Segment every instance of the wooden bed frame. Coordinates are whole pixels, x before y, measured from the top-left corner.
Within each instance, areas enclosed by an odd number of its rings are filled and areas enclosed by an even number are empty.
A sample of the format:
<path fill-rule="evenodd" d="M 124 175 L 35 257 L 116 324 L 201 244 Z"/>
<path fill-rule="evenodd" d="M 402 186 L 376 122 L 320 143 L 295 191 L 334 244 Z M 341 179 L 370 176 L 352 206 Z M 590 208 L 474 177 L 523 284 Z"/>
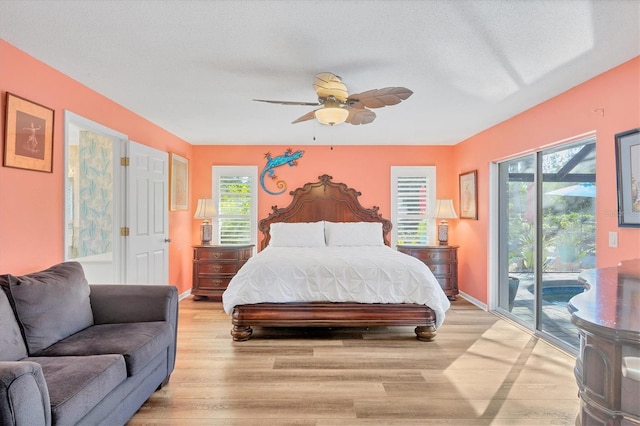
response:
<path fill-rule="evenodd" d="M 234 341 L 244 341 L 249 339 L 253 333 L 252 326 L 273 327 L 357 327 L 380 326 L 416 326 L 415 331 L 418 340 L 431 341 L 436 337 L 435 312 L 427 306 L 416 304 L 379 304 L 313 302 L 309 303 L 262 303 L 235 306 L 232 315 L 232 336 Z M 289 206 L 284 208 L 272 207 L 272 214 L 259 222 L 259 229 L 265 235 L 260 245 L 261 249 L 266 247 L 270 239 L 270 224 L 278 222 L 313 222 L 323 220 L 335 222 L 382 222 L 384 244 L 390 245 L 389 235 L 392 225 L 390 221 L 381 217 L 376 206 L 370 209 L 364 208 L 357 199 L 362 194 L 343 183 L 333 183 L 330 175 L 319 176 L 319 181 L 307 183 L 302 187 L 290 192 L 293 198 Z"/>

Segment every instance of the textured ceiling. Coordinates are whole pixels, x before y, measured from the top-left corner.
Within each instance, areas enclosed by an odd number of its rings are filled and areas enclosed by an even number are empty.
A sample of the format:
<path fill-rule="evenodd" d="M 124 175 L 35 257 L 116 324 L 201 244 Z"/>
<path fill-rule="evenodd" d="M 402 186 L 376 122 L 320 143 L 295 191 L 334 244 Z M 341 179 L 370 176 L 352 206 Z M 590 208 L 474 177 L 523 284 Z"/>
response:
<path fill-rule="evenodd" d="M 455 144 L 640 54 L 640 0 L 543 0 L 317 1 L 70 1 L 0 1 L 0 38 L 193 144 Z M 404 86 L 414 91 L 413 97 L 397 105 L 374 110 L 378 116 L 373 123 L 362 126 L 343 125 L 328 127 L 313 121 L 290 123 L 314 107 L 275 105 L 251 101 L 257 99 L 316 102 L 312 86 L 314 74 L 327 71 L 340 75 L 351 93 L 390 86 Z"/>

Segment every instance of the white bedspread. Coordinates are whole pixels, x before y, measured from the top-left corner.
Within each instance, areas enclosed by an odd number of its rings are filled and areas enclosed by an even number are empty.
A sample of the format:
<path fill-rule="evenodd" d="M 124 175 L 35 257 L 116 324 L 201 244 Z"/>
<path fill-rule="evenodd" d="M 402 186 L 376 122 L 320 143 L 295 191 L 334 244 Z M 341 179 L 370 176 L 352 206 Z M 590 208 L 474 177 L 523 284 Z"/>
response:
<path fill-rule="evenodd" d="M 450 306 L 450 302 L 430 270 L 421 261 L 385 246 L 365 246 L 361 247 L 268 247 L 248 260 L 231 281 L 223 296 L 224 311 L 230 315 L 236 305 L 263 303 L 305 302 L 313 301 L 376 303 L 411 303 L 427 305 L 435 311 L 437 328 L 443 323 L 446 311 Z"/>

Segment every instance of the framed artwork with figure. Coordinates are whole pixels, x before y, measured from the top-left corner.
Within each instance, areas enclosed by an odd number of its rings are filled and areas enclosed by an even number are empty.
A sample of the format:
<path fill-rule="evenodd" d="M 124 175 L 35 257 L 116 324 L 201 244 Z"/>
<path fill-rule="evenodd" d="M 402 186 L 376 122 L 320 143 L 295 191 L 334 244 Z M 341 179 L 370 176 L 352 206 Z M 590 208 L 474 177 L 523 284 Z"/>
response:
<path fill-rule="evenodd" d="M 640 227 L 640 128 L 638 128 L 615 134 L 616 152 L 617 186 L 618 192 L 618 223 L 620 227 Z"/>
<path fill-rule="evenodd" d="M 52 173 L 53 160 L 53 142 L 54 110 L 7 92 L 6 99 L 5 140 L 3 162 L 4 166 Z"/>
<path fill-rule="evenodd" d="M 459 185 L 460 207 L 460 218 L 478 220 L 477 203 L 477 170 L 473 170 L 459 175 Z"/>

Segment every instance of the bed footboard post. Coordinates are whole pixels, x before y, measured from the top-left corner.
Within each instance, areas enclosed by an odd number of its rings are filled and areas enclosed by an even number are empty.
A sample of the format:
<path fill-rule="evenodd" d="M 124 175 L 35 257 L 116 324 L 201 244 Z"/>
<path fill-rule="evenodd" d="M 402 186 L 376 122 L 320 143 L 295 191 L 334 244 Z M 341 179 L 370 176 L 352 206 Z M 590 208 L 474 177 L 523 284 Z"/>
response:
<path fill-rule="evenodd" d="M 231 332 L 234 341 L 245 341 L 249 340 L 251 336 L 253 331 L 251 327 L 249 326 L 242 326 L 234 325 Z"/>
<path fill-rule="evenodd" d="M 435 325 L 429 325 L 425 326 L 418 326 L 414 329 L 418 340 L 423 341 L 433 341 L 437 333 Z"/>

